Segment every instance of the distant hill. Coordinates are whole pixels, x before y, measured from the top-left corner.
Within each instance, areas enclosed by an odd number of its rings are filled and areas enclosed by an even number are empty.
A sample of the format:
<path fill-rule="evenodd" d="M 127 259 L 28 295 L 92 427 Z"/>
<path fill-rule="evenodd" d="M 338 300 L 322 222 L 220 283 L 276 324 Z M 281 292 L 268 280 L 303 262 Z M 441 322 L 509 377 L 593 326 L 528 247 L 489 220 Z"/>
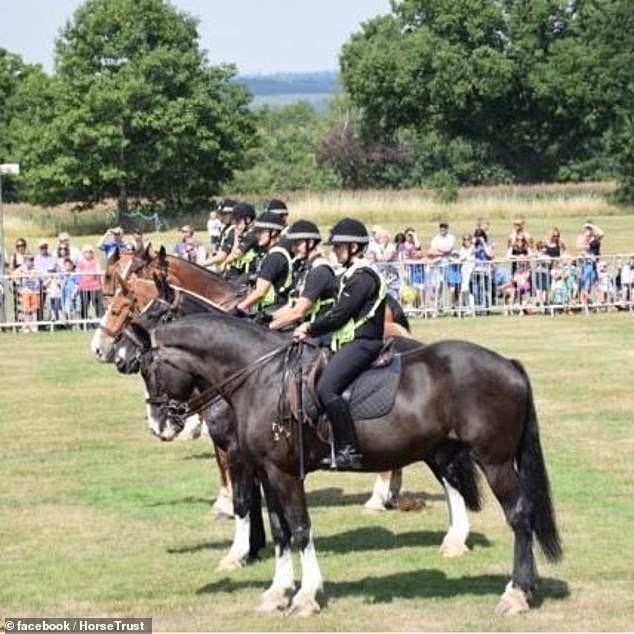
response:
<path fill-rule="evenodd" d="M 267 75 L 242 75 L 237 77 L 235 81 L 245 83 L 254 95 L 254 106 L 264 105 L 275 106 L 282 106 L 301 100 L 307 100 L 319 111 L 325 110 L 329 98 L 343 90 L 336 70 L 308 73 L 279 73 Z"/>

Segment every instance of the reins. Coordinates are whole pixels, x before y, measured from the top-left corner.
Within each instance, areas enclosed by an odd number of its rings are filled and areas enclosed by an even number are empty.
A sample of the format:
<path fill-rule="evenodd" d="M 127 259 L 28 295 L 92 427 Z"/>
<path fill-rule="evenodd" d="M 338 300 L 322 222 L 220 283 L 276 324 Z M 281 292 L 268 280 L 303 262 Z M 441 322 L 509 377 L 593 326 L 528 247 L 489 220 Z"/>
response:
<path fill-rule="evenodd" d="M 237 389 L 241 383 L 233 387 L 230 393 L 221 394 L 221 390 L 240 379 L 245 379 L 265 363 L 296 343 L 291 340 L 257 359 L 245 367 L 241 368 L 219 383 L 210 387 L 185 403 L 180 402 L 167 398 L 165 392 L 160 399 L 146 399 L 146 403 L 166 408 L 170 417 L 176 418 L 182 423 L 184 419 L 201 412 L 219 400 L 227 397 Z M 155 353 L 152 362 L 156 364 L 157 377 L 161 383 L 158 371 L 158 362 L 167 363 L 180 372 L 189 372 L 177 366 L 168 359 L 161 358 L 161 348 L 153 346 L 151 350 Z"/>

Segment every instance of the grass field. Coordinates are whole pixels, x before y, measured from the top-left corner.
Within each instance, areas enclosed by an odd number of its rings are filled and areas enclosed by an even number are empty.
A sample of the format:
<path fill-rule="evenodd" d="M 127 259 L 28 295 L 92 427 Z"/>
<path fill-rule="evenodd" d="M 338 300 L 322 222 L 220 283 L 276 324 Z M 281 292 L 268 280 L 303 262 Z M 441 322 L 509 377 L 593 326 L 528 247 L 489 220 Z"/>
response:
<path fill-rule="evenodd" d="M 634 619 L 634 506 L 633 425 L 634 397 L 630 372 L 634 362 L 634 323 L 629 313 L 578 317 L 419 321 L 414 328 L 419 339 L 466 338 L 523 360 L 534 382 L 542 436 L 565 548 L 565 562 L 555 567 L 539 559 L 542 578 L 536 610 L 516 618 L 495 617 L 492 611 L 507 579 L 511 563 L 511 536 L 497 504 L 488 493 L 484 511 L 472 516 L 471 552 L 463 558 L 445 561 L 436 552 L 446 526 L 445 508 L 438 485 L 424 469 L 413 465 L 405 471 L 405 490 L 424 496 L 426 505 L 421 512 L 369 514 L 361 509 L 374 479 L 368 475 L 311 474 L 307 484 L 327 600 L 320 615 L 304 621 L 255 614 L 253 606 L 272 575 L 271 547 L 267 547 L 264 559 L 228 576 L 213 571 L 231 541 L 232 523 L 211 518 L 210 503 L 218 487 L 207 441 L 160 444 L 147 437 L 139 378 L 119 376 L 112 366 L 98 366 L 90 357 L 87 332 L 1 336 L 0 424 L 3 462 L 0 508 L 0 616 L 153 616 L 155 629 L 166 630 L 630 630 Z"/>

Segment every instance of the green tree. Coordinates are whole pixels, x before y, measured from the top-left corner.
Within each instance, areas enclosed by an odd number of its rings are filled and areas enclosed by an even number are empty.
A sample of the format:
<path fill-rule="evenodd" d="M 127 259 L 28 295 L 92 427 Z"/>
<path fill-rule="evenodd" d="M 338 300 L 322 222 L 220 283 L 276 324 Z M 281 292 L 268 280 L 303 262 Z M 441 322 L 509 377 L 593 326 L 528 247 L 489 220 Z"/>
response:
<path fill-rule="evenodd" d="M 0 47 L 0 163 L 11 162 L 17 159 L 15 152 L 14 133 L 12 126 L 12 121 L 17 110 L 20 106 L 19 101 L 16 97 L 22 83 L 33 73 L 39 71 L 38 67 L 26 64 L 19 55 L 14 54 Z M 15 198 L 17 194 L 13 179 L 4 177 L 3 182 L 3 194 L 5 200 L 10 200 Z"/>
<path fill-rule="evenodd" d="M 337 187 L 340 183 L 334 171 L 318 162 L 316 154 L 322 131 L 323 123 L 309 102 L 300 102 L 279 108 L 262 107 L 257 112 L 257 143 L 247 155 L 248 168 L 236 173 L 233 186 L 236 191 L 252 193 L 264 193 L 300 190 L 320 190 Z"/>
<path fill-rule="evenodd" d="M 244 87 L 230 82 L 236 71 L 232 66 L 210 67 L 199 47 L 196 19 L 176 10 L 167 0 L 87 0 L 76 12 L 56 42 L 56 73 L 45 88 L 50 101 L 38 97 L 34 85 L 25 90 L 31 101 L 31 112 L 19 121 L 20 141 L 32 201 L 45 204 L 73 201 L 86 206 L 110 198 L 117 198 L 119 211 L 126 211 L 130 199 L 178 207 L 214 195 L 240 165 L 253 135 L 253 118 L 247 107 L 251 97 Z M 41 126 L 29 132 L 30 116 Z M 35 82 L 47 83 L 42 76 Z"/>
<path fill-rule="evenodd" d="M 607 151 L 608 134 L 622 109 L 631 112 L 632 74 L 634 67 L 634 19 L 630 0 L 404 0 L 393 5 L 391 14 L 371 20 L 344 46 L 341 57 L 342 82 L 363 114 L 364 135 L 372 139 L 395 138 L 404 133 L 417 139 L 423 148 L 433 147 L 438 137 L 446 144 L 459 143 L 460 155 L 474 157 L 482 168 L 462 170 L 461 180 L 494 176 L 528 181 L 607 176 L 614 168 Z"/>

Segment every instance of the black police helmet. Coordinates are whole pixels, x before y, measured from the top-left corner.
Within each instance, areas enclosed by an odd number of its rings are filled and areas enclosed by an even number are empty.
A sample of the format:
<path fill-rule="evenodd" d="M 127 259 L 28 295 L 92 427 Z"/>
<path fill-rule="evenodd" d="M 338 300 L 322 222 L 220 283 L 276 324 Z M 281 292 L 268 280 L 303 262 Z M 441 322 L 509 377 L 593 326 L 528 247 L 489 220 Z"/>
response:
<path fill-rule="evenodd" d="M 328 244 L 336 244 L 340 243 L 366 245 L 369 241 L 369 234 L 364 224 L 357 220 L 349 218 L 345 218 L 336 223 L 331 229 Z"/>
<path fill-rule="evenodd" d="M 310 221 L 304 220 L 298 220 L 289 227 L 288 231 L 285 235 L 285 238 L 290 241 L 310 240 L 321 241 L 321 235 L 316 224 Z"/>
<path fill-rule="evenodd" d="M 217 211 L 220 213 L 232 213 L 234 209 L 237 204 L 237 201 L 230 199 L 225 199 L 218 204 Z"/>
<path fill-rule="evenodd" d="M 260 214 L 253 225 L 254 230 L 263 229 L 280 232 L 285 229 L 285 225 L 279 215 L 270 211 L 266 211 Z"/>
<path fill-rule="evenodd" d="M 232 214 L 232 219 L 236 222 L 243 220 L 253 221 L 256 217 L 256 213 L 254 207 L 247 203 L 239 203 L 235 205 Z"/>
<path fill-rule="evenodd" d="M 285 215 L 289 213 L 287 206 L 284 201 L 277 199 L 273 199 L 268 203 L 266 211 L 274 213 L 280 215 Z"/>

